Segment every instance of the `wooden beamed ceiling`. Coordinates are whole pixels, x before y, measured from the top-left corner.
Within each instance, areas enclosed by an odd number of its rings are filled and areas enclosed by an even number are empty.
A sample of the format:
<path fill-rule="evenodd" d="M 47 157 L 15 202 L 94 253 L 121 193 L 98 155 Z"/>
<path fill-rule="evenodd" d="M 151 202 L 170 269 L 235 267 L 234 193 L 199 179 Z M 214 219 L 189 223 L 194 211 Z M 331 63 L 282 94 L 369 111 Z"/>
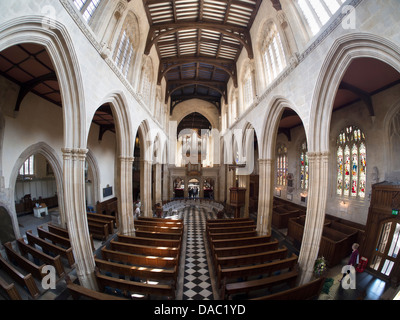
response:
<path fill-rule="evenodd" d="M 174 107 L 181 102 L 191 99 L 196 98 L 211 102 L 220 110 L 222 97 L 227 103 L 227 84 L 231 78 L 234 87 L 238 86 L 236 62 L 244 48 L 249 58 L 253 59 L 253 49 L 249 31 L 259 10 L 262 0 L 143 0 L 150 27 L 144 53 L 149 54 L 154 45 L 158 53 L 160 61 L 157 84 L 161 84 L 162 79 L 166 79 L 166 92 L 165 96 L 166 104 L 171 98 L 171 114 Z M 275 9 L 280 10 L 280 0 L 271 0 Z"/>

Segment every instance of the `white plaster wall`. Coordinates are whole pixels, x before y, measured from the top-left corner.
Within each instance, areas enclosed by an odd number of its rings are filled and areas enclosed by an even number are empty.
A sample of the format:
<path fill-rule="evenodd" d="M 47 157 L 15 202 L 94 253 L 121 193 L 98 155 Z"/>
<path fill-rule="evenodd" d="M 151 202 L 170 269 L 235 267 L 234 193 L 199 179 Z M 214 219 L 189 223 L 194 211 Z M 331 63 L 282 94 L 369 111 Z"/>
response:
<path fill-rule="evenodd" d="M 88 148 L 92 153 L 95 159 L 97 160 L 99 172 L 98 172 L 100 183 L 100 195 L 101 197 L 100 202 L 104 201 L 110 198 L 117 197 L 118 195 L 117 185 L 116 164 L 117 159 L 116 156 L 116 138 L 114 133 L 107 131 L 103 136 L 101 141 L 98 140 L 99 134 L 99 125 L 92 124 L 89 134 L 88 141 Z M 103 188 L 107 188 L 107 184 L 113 188 L 113 194 L 108 197 L 103 197 Z"/>
<path fill-rule="evenodd" d="M 5 187 L 15 187 L 9 184 L 14 184 L 16 181 L 10 181 L 10 175 L 17 160 L 24 150 L 36 143 L 41 142 L 45 142 L 57 152 L 59 159 L 63 159 L 61 150 L 63 146 L 63 117 L 61 108 L 50 103 L 31 93 L 26 96 L 21 105 L 20 112 L 14 117 L 5 116 L 5 128 L 3 146 L 3 173 L 5 180 Z"/>

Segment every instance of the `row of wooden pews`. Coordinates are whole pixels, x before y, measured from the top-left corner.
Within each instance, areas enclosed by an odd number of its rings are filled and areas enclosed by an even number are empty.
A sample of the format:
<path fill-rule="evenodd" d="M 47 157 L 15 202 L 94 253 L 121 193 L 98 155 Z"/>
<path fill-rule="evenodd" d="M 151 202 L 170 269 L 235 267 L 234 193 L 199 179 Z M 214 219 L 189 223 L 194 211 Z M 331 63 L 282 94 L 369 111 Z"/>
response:
<path fill-rule="evenodd" d="M 13 243 L 9 242 L 4 244 L 5 257 L 0 255 L 0 268 L 4 277 L 0 277 L 0 288 L 7 294 L 7 298 L 11 300 L 21 300 L 26 296 L 30 299 L 37 299 L 45 291 L 42 286 L 42 281 L 48 274 L 45 266 L 53 266 L 56 273 L 56 280 L 57 282 L 66 276 L 66 269 L 71 270 L 75 267 L 75 262 L 70 242 L 65 229 L 49 224 L 48 229 L 41 226 L 37 228 L 37 235 L 30 230 L 26 232 L 26 240 L 23 238 L 18 239 Z"/>
<path fill-rule="evenodd" d="M 87 212 L 87 219 L 89 232 L 92 238 L 103 241 L 106 241 L 110 236 L 114 234 L 114 228 L 117 228 L 117 217 L 111 215 L 100 213 L 93 213 Z"/>
<path fill-rule="evenodd" d="M 360 234 L 363 230 L 347 224 L 342 221 L 334 220 L 334 217 L 326 216 L 325 218 L 320 245 L 319 256 L 323 256 L 327 261 L 328 266 L 332 267 L 342 262 L 342 260 L 350 255 L 352 244 L 361 240 Z M 306 216 L 301 216 L 296 218 L 292 218 L 289 220 L 287 236 L 290 241 L 292 241 L 295 246 L 300 247 L 302 241 L 305 225 Z"/>
<path fill-rule="evenodd" d="M 301 206 L 279 198 L 275 197 L 273 201 L 272 220 L 272 226 L 278 229 L 283 229 L 288 228 L 288 223 L 291 218 L 296 218 L 300 216 L 304 216 L 306 213 L 306 207 Z"/>
<path fill-rule="evenodd" d="M 297 256 L 293 254 L 289 255 L 286 247 L 279 248 L 279 244 L 277 240 L 272 240 L 270 236 L 261 236 L 257 234 L 256 227 L 252 220 L 245 218 L 238 218 L 236 219 L 227 219 L 207 220 L 206 225 L 206 231 L 215 268 L 220 295 L 221 299 L 231 299 L 238 294 L 243 294 L 260 295 L 269 289 L 284 284 L 291 288 L 295 286 L 298 274 L 297 265 Z"/>
<path fill-rule="evenodd" d="M 123 298 L 132 299 L 175 299 L 178 279 L 179 263 L 181 256 L 181 252 L 183 232 L 183 221 L 166 219 L 140 217 L 135 223 L 135 236 L 119 235 L 106 246 L 101 249 L 101 256 L 95 256 L 96 270 L 96 277 L 99 289 L 101 293 L 117 295 Z"/>

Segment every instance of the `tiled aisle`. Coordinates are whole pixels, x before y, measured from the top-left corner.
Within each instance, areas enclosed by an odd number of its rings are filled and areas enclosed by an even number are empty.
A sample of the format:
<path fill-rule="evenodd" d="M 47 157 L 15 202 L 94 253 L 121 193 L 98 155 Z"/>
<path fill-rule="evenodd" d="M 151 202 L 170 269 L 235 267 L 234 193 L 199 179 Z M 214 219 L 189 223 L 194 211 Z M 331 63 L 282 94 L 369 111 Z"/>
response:
<path fill-rule="evenodd" d="M 211 280 L 208 266 L 204 235 L 207 212 L 194 206 L 185 207 L 183 214 L 187 228 L 187 239 L 185 256 L 184 277 L 182 300 L 214 300 Z"/>

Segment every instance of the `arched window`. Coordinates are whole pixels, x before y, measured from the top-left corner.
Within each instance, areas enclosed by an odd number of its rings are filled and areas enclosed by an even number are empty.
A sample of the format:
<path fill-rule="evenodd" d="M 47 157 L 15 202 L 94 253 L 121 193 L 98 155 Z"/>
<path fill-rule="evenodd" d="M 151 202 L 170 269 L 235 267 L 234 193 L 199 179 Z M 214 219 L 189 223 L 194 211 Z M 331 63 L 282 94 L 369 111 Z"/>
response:
<path fill-rule="evenodd" d="M 340 7 L 346 0 L 298 0 L 297 2 L 306 21 L 310 28 L 312 35 L 315 35 L 328 21 L 337 11 Z"/>
<path fill-rule="evenodd" d="M 342 130 L 337 139 L 337 194 L 341 196 L 364 199 L 365 198 L 366 176 L 366 146 L 364 133 L 358 128 L 354 126 L 349 126 Z"/>
<path fill-rule="evenodd" d="M 90 21 L 95 11 L 99 5 L 101 1 L 102 0 L 74 0 L 74 3 L 76 7 L 81 13 L 85 21 L 88 22 Z"/>
<path fill-rule="evenodd" d="M 116 48 L 114 54 L 114 60 L 117 66 L 125 77 L 128 77 L 129 72 L 132 66 L 132 61 L 134 61 L 137 47 L 139 42 L 138 33 L 138 29 L 137 20 L 133 13 L 129 12 L 124 22 Z"/>
<path fill-rule="evenodd" d="M 285 56 L 280 36 L 275 24 L 271 23 L 269 26 L 268 31 L 265 37 L 262 47 L 263 60 L 265 67 L 266 77 L 268 85 L 281 73 L 286 66 Z"/>
<path fill-rule="evenodd" d="M 141 82 L 140 93 L 144 102 L 145 102 L 149 109 L 150 110 L 152 110 L 152 105 L 151 107 L 152 99 L 152 86 L 153 72 L 153 68 L 151 59 L 147 57 L 143 63 L 142 72 Z"/>
<path fill-rule="evenodd" d="M 309 177 L 309 165 L 307 152 L 308 152 L 307 142 L 303 142 L 301 146 L 300 155 L 300 187 L 303 191 L 308 189 Z"/>
<path fill-rule="evenodd" d="M 282 145 L 278 147 L 277 154 L 277 185 L 284 186 L 286 186 L 287 182 L 288 162 L 287 151 L 287 147 L 283 145 Z"/>
<path fill-rule="evenodd" d="M 124 76 L 126 77 L 132 60 L 133 51 L 134 51 L 133 45 L 131 39 L 128 35 L 126 30 L 124 30 L 119 44 L 115 61 L 117 65 L 120 69 Z"/>
<path fill-rule="evenodd" d="M 25 176 L 34 176 L 35 172 L 34 167 L 34 154 L 27 159 L 21 167 L 19 171 L 19 175 L 24 177 Z"/>
<path fill-rule="evenodd" d="M 254 100 L 255 92 L 253 74 L 251 63 L 249 63 L 244 74 L 243 81 L 243 94 L 244 110 L 248 108 L 252 104 Z"/>

